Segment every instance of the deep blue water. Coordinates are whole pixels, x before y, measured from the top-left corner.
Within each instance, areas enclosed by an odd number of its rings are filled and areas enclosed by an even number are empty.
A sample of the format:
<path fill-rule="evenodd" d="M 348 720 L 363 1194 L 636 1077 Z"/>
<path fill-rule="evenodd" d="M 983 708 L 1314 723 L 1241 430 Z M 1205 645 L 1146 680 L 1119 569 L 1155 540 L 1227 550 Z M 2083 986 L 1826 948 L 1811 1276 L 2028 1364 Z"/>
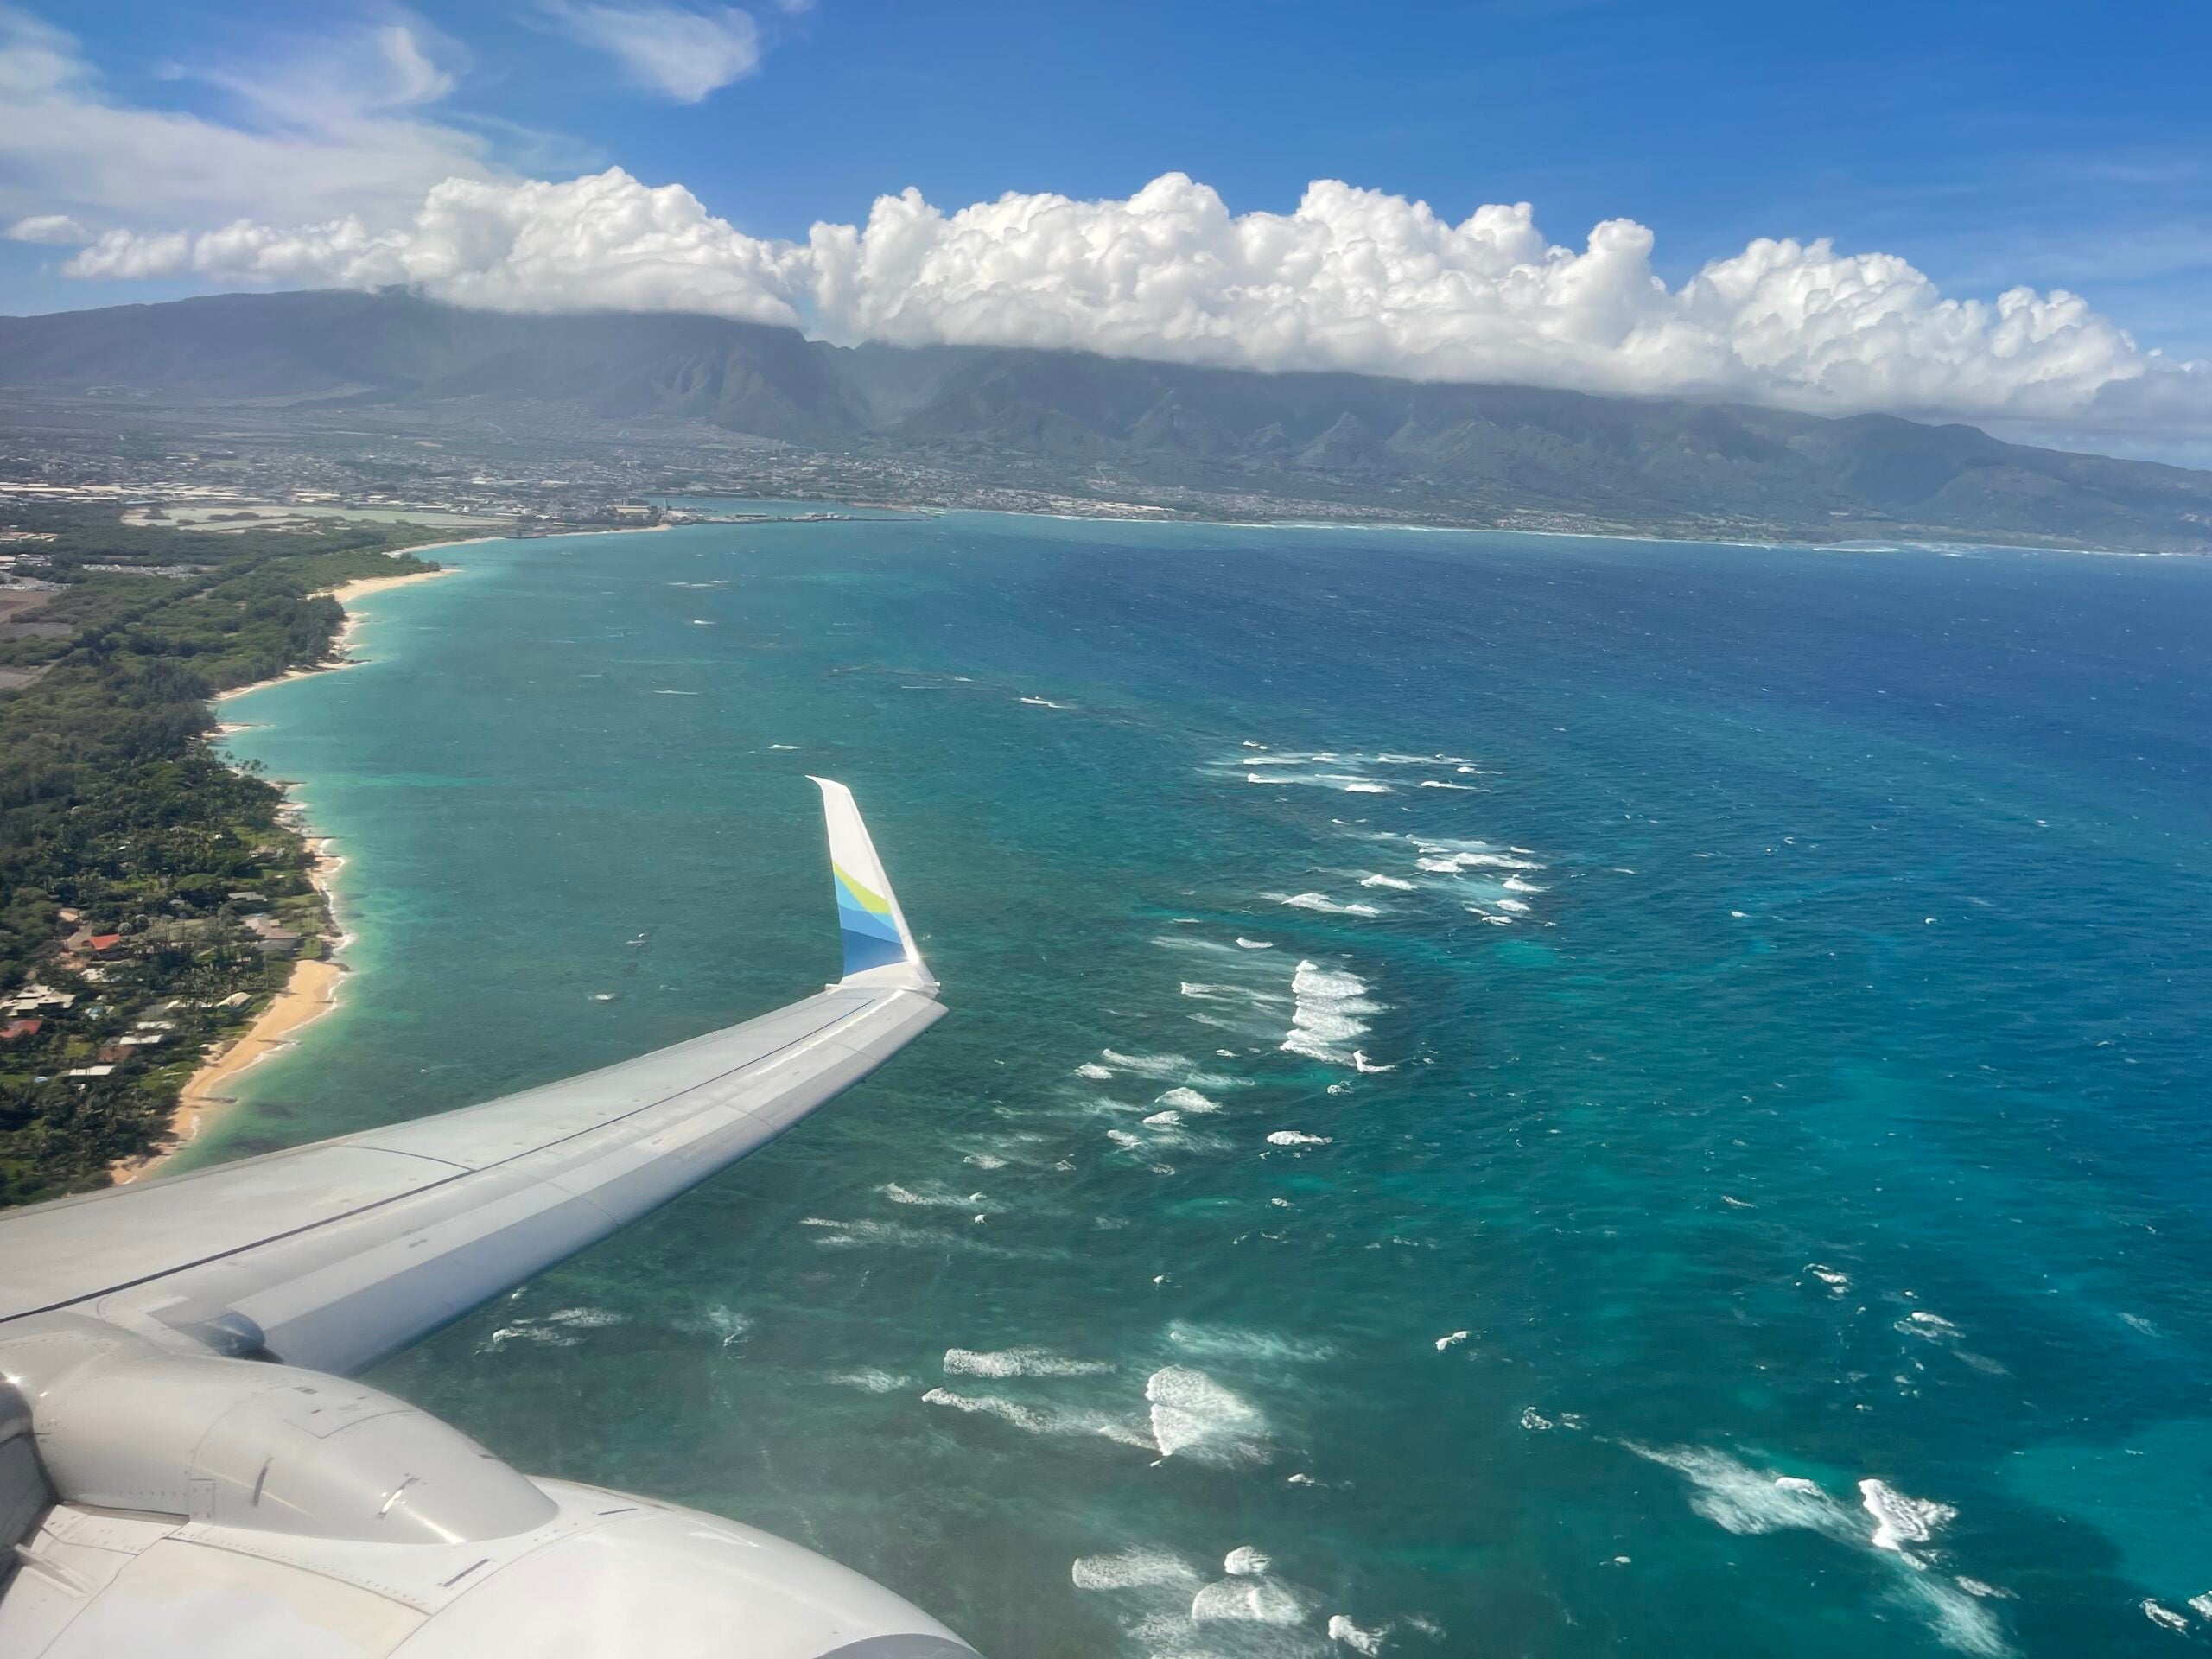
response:
<path fill-rule="evenodd" d="M 379 1377 L 531 1470 L 657 1493 L 778 1529 L 888 1581 L 997 1656 L 2155 1654 L 2212 1643 L 2211 1352 L 2212 564 L 2050 554 L 1816 551 L 1410 532 L 1129 525 L 952 515 L 464 547 L 461 575 L 372 600 L 365 668 L 257 693 L 235 746 L 289 779 L 342 848 L 353 974 L 341 1010 L 266 1068 L 202 1155 L 237 1153 L 458 1104 L 639 1052 L 790 1000 L 835 975 L 836 931 L 809 770 L 854 785 L 956 1015 L 874 1081 L 689 1199 L 393 1362 Z"/>

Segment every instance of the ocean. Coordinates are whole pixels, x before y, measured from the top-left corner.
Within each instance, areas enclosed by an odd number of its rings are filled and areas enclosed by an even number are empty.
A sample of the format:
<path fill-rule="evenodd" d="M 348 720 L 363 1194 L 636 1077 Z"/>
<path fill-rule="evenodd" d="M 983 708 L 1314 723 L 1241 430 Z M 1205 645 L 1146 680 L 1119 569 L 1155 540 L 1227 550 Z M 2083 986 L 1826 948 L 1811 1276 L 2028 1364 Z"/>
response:
<path fill-rule="evenodd" d="M 232 1156 L 461 1104 L 622 1058 L 778 1006 L 836 975 L 836 931 L 810 771 L 853 785 L 954 1015 L 874 1079 L 698 1192 L 386 1364 L 373 1380 L 451 1419 L 524 1469 L 673 1498 L 779 1531 L 884 1580 L 996 1656 L 2160 1655 L 2211 1642 L 2212 1528 L 2212 563 L 1970 549 L 1777 549 L 1386 530 L 1138 524 L 951 512 L 455 548 L 459 575 L 366 601 L 360 669 L 279 684 L 226 706 L 232 750 L 287 779 L 339 849 L 351 974 L 340 1009 L 245 1080 L 245 1101 L 187 1160 Z"/>

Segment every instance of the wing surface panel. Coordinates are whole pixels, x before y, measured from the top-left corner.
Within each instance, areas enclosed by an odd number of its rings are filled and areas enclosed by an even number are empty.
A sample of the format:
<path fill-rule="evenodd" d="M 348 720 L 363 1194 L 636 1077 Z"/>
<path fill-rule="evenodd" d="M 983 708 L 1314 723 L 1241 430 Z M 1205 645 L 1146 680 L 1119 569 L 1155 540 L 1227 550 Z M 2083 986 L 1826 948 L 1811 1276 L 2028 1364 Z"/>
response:
<path fill-rule="evenodd" d="M 262 1350 L 287 1363 L 342 1374 L 373 1363 L 658 1207 L 771 1140 L 869 1074 L 945 1013 L 848 791 L 823 785 L 836 864 L 855 865 L 900 939 L 896 963 L 868 965 L 822 993 L 744 1023 L 600 1070 L 472 1107 L 204 1171 L 0 1214 L 0 1322 L 67 1307 L 146 1331 L 157 1326 Z"/>

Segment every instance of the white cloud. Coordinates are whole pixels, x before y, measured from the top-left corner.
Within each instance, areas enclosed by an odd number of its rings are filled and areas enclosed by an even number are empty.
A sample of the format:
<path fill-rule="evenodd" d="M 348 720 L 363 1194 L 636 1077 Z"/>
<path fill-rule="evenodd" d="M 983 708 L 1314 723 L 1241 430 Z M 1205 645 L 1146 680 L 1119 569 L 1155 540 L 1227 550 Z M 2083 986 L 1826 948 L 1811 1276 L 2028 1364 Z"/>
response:
<path fill-rule="evenodd" d="M 570 39 L 613 58 L 633 85 L 676 102 L 697 103 L 718 89 L 757 73 L 763 51 L 759 28 L 749 13 L 728 6 L 692 7 L 655 3 L 594 3 L 589 0 L 543 0 L 543 9 L 550 22 Z"/>
<path fill-rule="evenodd" d="M 9 239 L 28 243 L 71 246 L 81 245 L 92 239 L 92 234 L 78 221 L 67 214 L 42 214 L 23 218 L 10 226 L 5 234 Z"/>
<path fill-rule="evenodd" d="M 433 118 L 427 108 L 451 90 L 455 48 L 421 20 L 397 10 L 326 36 L 277 41 L 259 62 L 197 65 L 185 76 L 213 87 L 232 109 L 231 119 L 129 104 L 111 96 L 74 36 L 24 11 L 0 3 L 0 218 L 72 216 L 86 224 L 213 223 L 243 215 L 285 223 L 356 212 L 390 220 L 414 209 L 434 183 L 492 173 L 482 138 Z"/>
<path fill-rule="evenodd" d="M 1609 393 L 1717 395 L 1829 414 L 1870 410 L 2076 426 L 2212 424 L 2212 376 L 2158 359 L 2072 294 L 2013 289 L 1992 300 L 1952 298 L 1896 256 L 1840 254 L 1824 241 L 1758 240 L 1671 289 L 1652 270 L 1652 232 L 1625 219 L 1599 224 L 1580 249 L 1550 244 L 1526 204 L 1486 206 L 1454 225 L 1421 203 L 1333 181 L 1315 182 L 1294 213 L 1233 214 L 1211 188 L 1169 174 L 1122 201 L 1013 194 L 944 213 L 912 190 L 878 200 L 865 226 L 817 224 L 804 245 L 753 238 L 713 214 L 680 185 L 653 188 L 613 169 L 563 183 L 453 180 L 432 188 L 409 225 L 379 233 L 353 215 L 283 229 L 250 219 L 200 234 L 113 232 L 91 244 L 68 266 L 86 277 L 196 274 L 210 281 L 368 285 L 404 281 L 461 304 L 519 311 L 607 307 L 695 311 L 804 326 L 831 339 L 1027 346 L 1261 370 L 1344 370 L 1430 380 L 1523 383 Z"/>
<path fill-rule="evenodd" d="M 434 188 L 409 226 L 375 235 L 358 215 L 282 229 L 245 219 L 202 233 L 108 232 L 83 248 L 65 268 L 71 276 L 109 278 L 198 276 L 213 282 L 364 287 L 409 283 L 461 305 L 517 312 L 599 308 L 700 312 L 796 327 L 803 319 L 791 300 L 807 288 L 805 250 L 747 237 L 711 214 L 683 187 L 647 188 L 618 169 L 565 182 L 450 180 Z"/>

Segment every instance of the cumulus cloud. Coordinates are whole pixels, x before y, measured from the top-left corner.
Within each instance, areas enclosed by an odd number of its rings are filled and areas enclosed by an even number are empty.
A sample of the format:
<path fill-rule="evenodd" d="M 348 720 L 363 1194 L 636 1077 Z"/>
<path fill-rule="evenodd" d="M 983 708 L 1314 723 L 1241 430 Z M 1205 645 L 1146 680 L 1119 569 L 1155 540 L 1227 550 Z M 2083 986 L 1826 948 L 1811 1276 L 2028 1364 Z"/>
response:
<path fill-rule="evenodd" d="M 696 103 L 724 86 L 757 73 L 763 51 L 760 29 L 749 13 L 728 6 L 690 7 L 653 3 L 593 3 L 587 0 L 543 0 L 546 17 L 563 35 L 613 58 L 632 85 L 677 102 Z"/>
<path fill-rule="evenodd" d="M 455 303 L 486 309 L 547 312 L 597 308 L 702 313 L 796 327 L 804 321 L 793 300 L 808 288 L 805 249 L 747 237 L 705 210 L 682 186 L 648 188 L 618 168 L 565 182 L 451 180 L 433 188 L 409 226 L 375 235 L 358 215 L 283 229 L 245 219 L 202 233 L 108 232 L 80 250 L 64 269 L 72 276 L 101 278 L 200 276 L 213 282 L 356 287 L 410 284 Z"/>
<path fill-rule="evenodd" d="M 2122 416 L 2212 423 L 2212 389 L 2203 371 L 2165 364 L 2071 293 L 2014 289 L 1989 300 L 1948 296 L 1901 257 L 1840 252 L 1826 241 L 1758 240 L 1671 289 L 1653 271 L 1653 232 L 1626 219 L 1604 221 L 1576 248 L 1551 243 L 1527 203 L 1484 206 L 1455 225 L 1418 201 L 1334 181 L 1315 182 L 1292 213 L 1233 213 L 1212 188 L 1171 173 L 1123 200 L 1014 194 L 946 213 L 912 190 L 878 199 L 864 226 L 817 224 L 804 244 L 753 238 L 713 214 L 682 186 L 648 187 L 618 168 L 561 183 L 454 179 L 432 188 L 409 224 L 380 232 L 353 215 L 286 228 L 248 219 L 203 233 L 111 232 L 81 249 L 67 268 L 79 276 L 199 276 L 213 282 L 412 285 L 463 305 L 537 312 L 596 307 L 702 312 L 804 327 L 831 339 L 1034 346 L 1257 370 L 1344 370 L 1420 379 L 1530 384 L 1607 393 L 1719 395 L 1827 414 L 1872 410 L 2020 422 L 2097 423 Z"/>

